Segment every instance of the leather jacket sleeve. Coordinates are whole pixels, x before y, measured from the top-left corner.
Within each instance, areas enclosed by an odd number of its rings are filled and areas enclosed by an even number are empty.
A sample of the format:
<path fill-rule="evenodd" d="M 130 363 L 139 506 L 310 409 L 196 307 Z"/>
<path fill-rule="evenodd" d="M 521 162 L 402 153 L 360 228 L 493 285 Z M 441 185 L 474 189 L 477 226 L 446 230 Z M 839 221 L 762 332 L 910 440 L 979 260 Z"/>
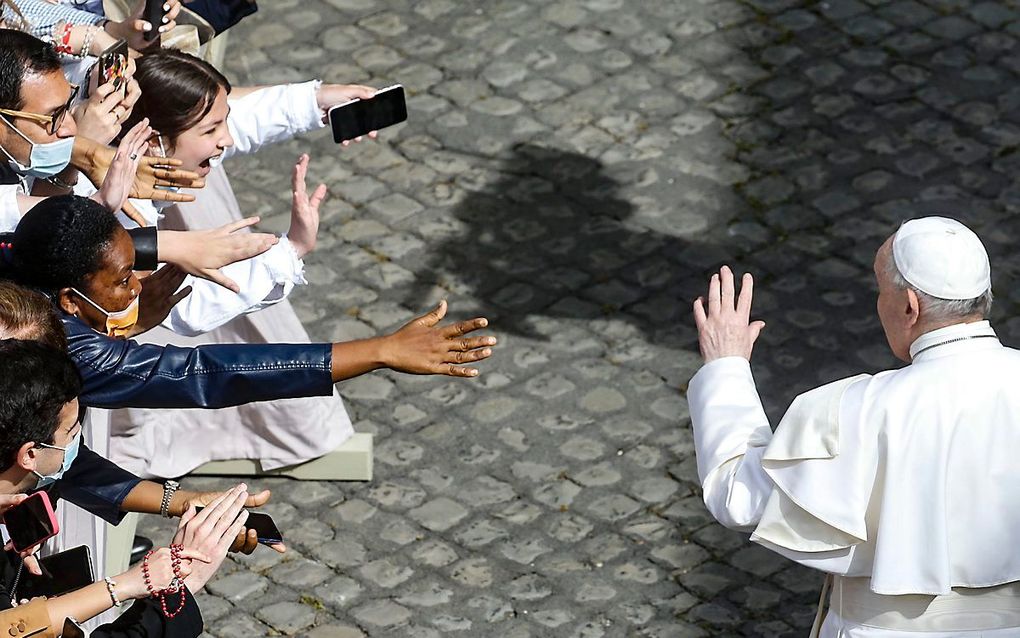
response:
<path fill-rule="evenodd" d="M 147 408 L 214 408 L 229 407 L 258 401 L 330 395 L 333 389 L 330 344 L 214 344 L 187 348 L 141 344 L 128 340 L 112 339 L 93 330 L 77 318 L 65 315 L 62 319 L 67 332 L 69 353 L 83 377 L 83 390 L 79 398 L 88 406 L 108 408 L 134 407 Z"/>
<path fill-rule="evenodd" d="M 121 511 L 123 500 L 142 479 L 98 454 L 81 443 L 78 455 L 70 467 L 63 475 L 48 491 L 51 497 L 61 498 L 114 525 L 118 525 L 126 513 Z"/>

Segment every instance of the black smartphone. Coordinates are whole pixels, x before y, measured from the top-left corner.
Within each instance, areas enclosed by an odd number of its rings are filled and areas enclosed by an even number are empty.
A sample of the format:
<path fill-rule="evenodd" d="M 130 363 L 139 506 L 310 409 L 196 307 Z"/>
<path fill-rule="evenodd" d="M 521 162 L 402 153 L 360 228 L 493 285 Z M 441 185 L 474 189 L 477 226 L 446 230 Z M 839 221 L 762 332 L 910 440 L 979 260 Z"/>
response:
<path fill-rule="evenodd" d="M 97 67 L 99 75 L 97 82 L 97 86 L 113 81 L 115 88 L 123 88 L 126 94 L 126 83 L 123 79 L 127 72 L 128 64 L 128 46 L 126 40 L 120 39 L 101 54 L 98 60 Z"/>
<path fill-rule="evenodd" d="M 87 638 L 87 635 L 84 629 L 75 619 L 69 617 L 65 619 L 63 628 L 59 638 Z"/>
<path fill-rule="evenodd" d="M 59 525 L 56 519 L 53 508 L 47 493 L 40 491 L 33 494 L 20 503 L 8 509 L 3 516 L 3 521 L 15 550 L 20 552 L 30 548 L 50 538 L 59 532 Z"/>
<path fill-rule="evenodd" d="M 96 581 L 90 547 L 83 545 L 39 559 L 39 565 L 43 575 L 37 576 L 23 569 L 17 597 L 30 599 L 40 596 L 52 597 L 68 593 L 89 585 Z"/>
<path fill-rule="evenodd" d="M 165 14 L 163 7 L 166 0 L 146 0 L 143 19 L 152 25 L 152 29 L 144 34 L 144 39 L 150 41 L 159 36 L 159 28 L 163 23 L 162 21 Z"/>
<path fill-rule="evenodd" d="M 329 109 L 328 118 L 332 129 L 334 141 L 338 143 L 367 134 L 407 120 L 407 110 L 403 85 L 398 84 L 377 91 L 373 98 L 365 100 L 357 99 L 337 105 Z"/>
<path fill-rule="evenodd" d="M 256 530 L 259 543 L 267 545 L 278 544 L 283 543 L 283 536 L 271 516 L 265 513 L 252 511 L 248 510 L 248 519 L 245 523 L 245 528 Z M 198 506 L 196 513 L 205 508 L 199 507 Z"/>

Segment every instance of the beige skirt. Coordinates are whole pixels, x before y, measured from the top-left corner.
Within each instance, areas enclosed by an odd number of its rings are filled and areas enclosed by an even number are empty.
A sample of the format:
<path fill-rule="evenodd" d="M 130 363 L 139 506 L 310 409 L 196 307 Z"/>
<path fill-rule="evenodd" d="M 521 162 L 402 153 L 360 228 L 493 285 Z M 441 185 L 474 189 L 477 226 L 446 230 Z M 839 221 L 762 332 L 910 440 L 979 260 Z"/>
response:
<path fill-rule="evenodd" d="M 122 409 L 111 411 L 109 458 L 142 477 L 174 477 L 183 475 L 211 460 L 258 459 L 267 470 L 312 460 L 336 449 L 353 434 L 353 428 L 336 388 L 331 396 L 253 403 L 237 407 L 213 410 L 193 409 Z M 261 311 L 240 317 L 213 331 L 196 337 L 183 337 L 161 327 L 143 334 L 140 342 L 189 346 L 212 343 L 309 343 L 309 338 L 289 302 L 285 300 Z M 207 187 L 198 193 L 199 200 L 167 209 L 165 228 L 198 229 L 211 228 L 243 218 L 223 167 L 216 167 L 207 178 Z"/>

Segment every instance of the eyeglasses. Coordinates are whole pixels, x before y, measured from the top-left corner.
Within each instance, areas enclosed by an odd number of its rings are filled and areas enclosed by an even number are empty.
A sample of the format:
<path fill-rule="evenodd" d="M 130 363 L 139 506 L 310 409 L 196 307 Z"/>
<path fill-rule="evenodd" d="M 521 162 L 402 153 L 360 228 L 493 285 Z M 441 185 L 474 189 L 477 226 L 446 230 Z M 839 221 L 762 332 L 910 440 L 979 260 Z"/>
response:
<path fill-rule="evenodd" d="M 79 85 L 71 84 L 71 92 L 69 98 L 65 104 L 57 109 L 50 115 L 44 115 L 23 111 L 4 109 L 0 109 L 0 114 L 32 120 L 40 123 L 49 125 L 47 133 L 54 136 L 60 127 L 79 91 Z"/>

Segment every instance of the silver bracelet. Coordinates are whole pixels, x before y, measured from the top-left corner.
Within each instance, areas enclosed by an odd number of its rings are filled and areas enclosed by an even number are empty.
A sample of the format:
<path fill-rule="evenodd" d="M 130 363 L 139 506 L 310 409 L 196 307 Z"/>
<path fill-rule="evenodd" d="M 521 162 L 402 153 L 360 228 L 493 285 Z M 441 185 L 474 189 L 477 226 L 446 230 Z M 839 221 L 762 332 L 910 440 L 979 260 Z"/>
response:
<path fill-rule="evenodd" d="M 105 580 L 106 586 L 112 602 L 115 607 L 120 608 L 125 602 L 118 599 L 115 591 L 116 583 L 112 578 L 106 576 Z"/>
<path fill-rule="evenodd" d="M 169 507 L 173 496 L 180 486 L 178 482 L 172 480 L 168 480 L 164 483 L 163 490 L 163 497 L 160 509 L 160 514 L 165 518 L 170 518 Z"/>
<path fill-rule="evenodd" d="M 86 34 L 83 40 L 83 43 L 78 55 L 73 57 L 83 59 L 89 55 L 90 47 L 99 29 L 93 24 L 86 29 Z"/>

